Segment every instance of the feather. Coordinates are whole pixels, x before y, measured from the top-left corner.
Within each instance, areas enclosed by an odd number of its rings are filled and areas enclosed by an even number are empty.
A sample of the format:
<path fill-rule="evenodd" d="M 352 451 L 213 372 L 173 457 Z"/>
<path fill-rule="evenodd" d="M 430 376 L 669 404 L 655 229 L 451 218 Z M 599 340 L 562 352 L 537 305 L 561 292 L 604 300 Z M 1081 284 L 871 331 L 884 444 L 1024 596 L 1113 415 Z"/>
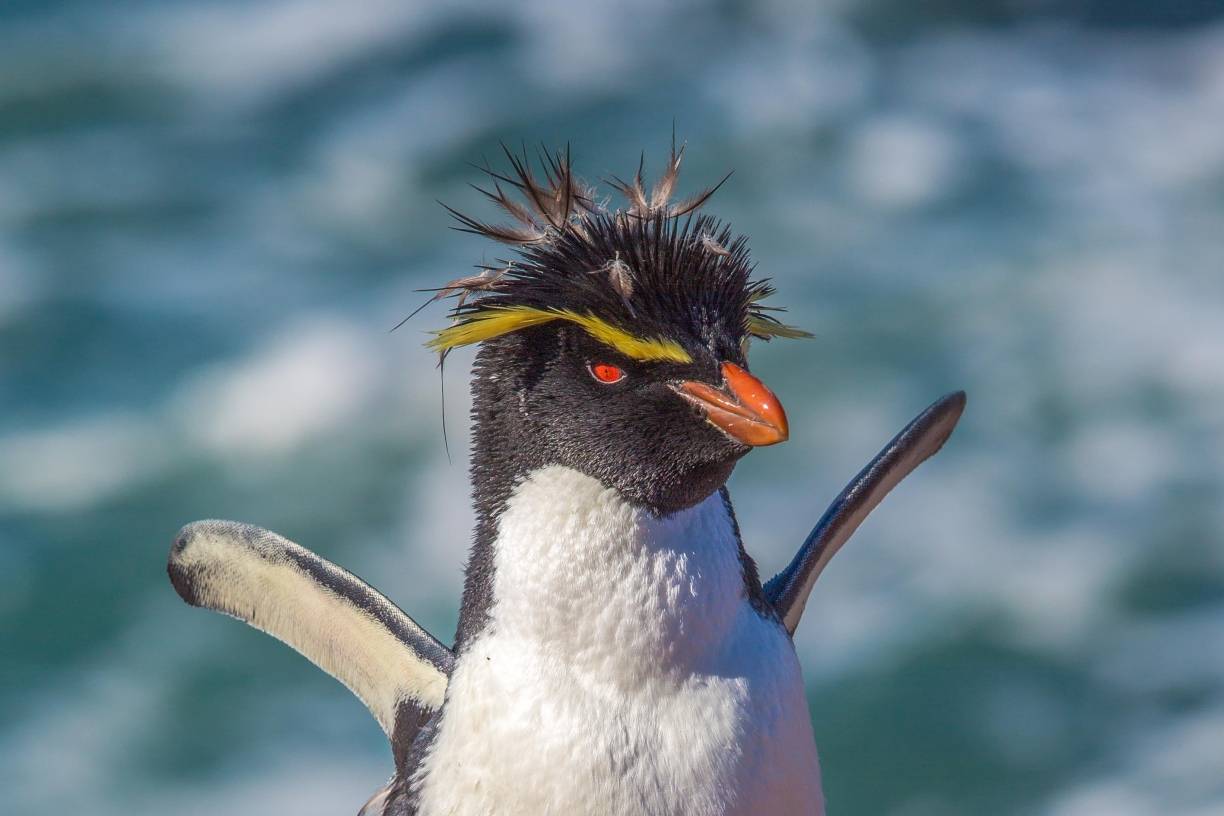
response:
<path fill-rule="evenodd" d="M 626 182 L 614 175 L 608 183 L 619 191 L 626 199 L 629 204 L 629 213 L 637 217 L 644 217 L 650 213 L 650 207 L 646 197 L 643 185 L 644 161 L 644 152 L 640 158 L 638 169 L 632 182 Z"/>
<path fill-rule="evenodd" d="M 720 257 L 726 257 L 730 255 L 730 251 L 721 245 L 718 241 L 708 234 L 701 234 L 701 240 L 702 244 L 707 250 Z"/>
<path fill-rule="evenodd" d="M 636 316 L 631 300 L 634 290 L 633 276 L 632 271 L 626 263 L 621 260 L 619 250 L 613 259 L 595 271 L 597 273 L 605 273 L 612 287 L 620 296 L 627 310 L 631 316 Z"/>
<path fill-rule="evenodd" d="M 633 283 L 631 269 L 617 257 L 607 265 L 606 271 L 613 287 L 627 302 L 633 296 Z"/>
<path fill-rule="evenodd" d="M 747 333 L 762 339 L 768 340 L 774 337 L 780 337 L 794 339 L 802 339 L 813 338 L 813 334 L 804 330 L 784 323 L 768 315 L 762 314 L 754 310 L 749 313 L 746 329 Z"/>
<path fill-rule="evenodd" d="M 499 182 L 495 181 L 494 186 L 494 193 L 474 184 L 468 185 L 485 196 L 500 207 L 525 226 L 538 231 L 539 225 L 528 210 L 518 202 L 510 198 L 502 189 Z"/>
<path fill-rule="evenodd" d="M 674 129 L 673 130 L 671 147 L 667 169 L 656 183 L 651 194 L 650 208 L 654 211 L 663 210 L 669 201 L 675 186 L 684 152 L 684 145 L 677 153 Z"/>
<path fill-rule="evenodd" d="M 730 178 L 734 171 L 730 171 L 717 184 L 698 193 L 682 201 L 668 209 L 668 215 L 672 217 L 679 217 L 695 211 L 705 204 L 708 199 Z"/>
<path fill-rule="evenodd" d="M 516 227 L 508 225 L 495 225 L 482 222 L 461 213 L 446 205 L 442 205 L 462 226 L 455 228 L 461 231 L 482 235 L 504 243 L 517 244 L 529 244 L 544 240 L 546 234 L 541 231 L 527 227 Z"/>
<path fill-rule="evenodd" d="M 509 267 L 492 267 L 484 266 L 479 274 L 453 280 L 434 290 L 419 290 L 423 291 L 435 291 L 434 295 L 428 299 L 393 327 L 391 331 L 398 329 L 430 304 L 446 297 L 458 296 L 458 307 L 461 307 L 468 296 L 475 291 L 488 291 L 494 289 L 502 277 L 509 271 Z"/>

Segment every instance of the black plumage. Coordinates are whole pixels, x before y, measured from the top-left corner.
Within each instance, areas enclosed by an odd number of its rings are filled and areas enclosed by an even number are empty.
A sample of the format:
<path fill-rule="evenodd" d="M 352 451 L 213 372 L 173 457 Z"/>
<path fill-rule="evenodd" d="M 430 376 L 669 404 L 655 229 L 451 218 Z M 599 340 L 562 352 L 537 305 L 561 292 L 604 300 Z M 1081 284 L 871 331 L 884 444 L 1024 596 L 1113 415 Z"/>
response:
<path fill-rule="evenodd" d="M 504 148 L 511 170 L 506 174 L 481 167 L 493 182 L 492 189 L 475 188 L 514 220 L 507 224 L 488 223 L 446 206 L 462 229 L 515 247 L 517 256 L 493 268 L 496 272 L 456 279 L 442 287 L 438 296 L 460 296 L 449 317 L 460 327 L 494 308 L 517 307 L 591 315 L 638 336 L 670 338 L 684 345 L 741 345 L 747 337 L 803 336 L 807 333 L 780 323 L 761 302 L 774 291 L 767 279 L 755 279 L 746 240 L 717 218 L 697 212 L 723 182 L 677 204 L 670 204 L 684 150 L 673 146 L 665 172 L 649 192 L 644 185 L 641 166 L 631 182 L 614 179 L 608 183 L 625 197 L 626 207 L 613 209 L 572 172 L 569 151 L 539 154 L 540 173 L 533 172 L 528 157 Z M 442 330 L 432 345 L 444 353 L 461 342 L 451 342 L 458 332 Z M 503 184 L 520 194 L 517 199 L 508 193 Z"/>

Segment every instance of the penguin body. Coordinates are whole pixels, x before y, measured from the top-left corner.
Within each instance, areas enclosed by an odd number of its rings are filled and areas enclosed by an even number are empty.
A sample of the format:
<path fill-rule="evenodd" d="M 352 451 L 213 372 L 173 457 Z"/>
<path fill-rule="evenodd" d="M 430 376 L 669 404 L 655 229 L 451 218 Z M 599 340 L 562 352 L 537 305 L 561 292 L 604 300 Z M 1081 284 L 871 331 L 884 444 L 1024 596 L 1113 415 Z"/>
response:
<path fill-rule="evenodd" d="M 614 183 L 629 205 L 612 211 L 570 172 L 568 154 L 542 157 L 543 180 L 508 150 L 512 174 L 490 173 L 494 190 L 483 192 L 517 222 L 496 227 L 453 212 L 465 229 L 517 247 L 518 259 L 443 286 L 436 296 L 458 295 L 451 326 L 436 332 L 430 346 L 443 355 L 457 346 L 480 344 L 473 371 L 472 489 L 477 518 L 454 645 L 449 650 L 364 582 L 277 535 L 230 522 L 200 522 L 184 528 L 170 551 L 170 579 L 186 602 L 231 614 L 287 642 L 356 692 L 374 713 L 391 743 L 396 774 L 362 809 L 364 816 L 480 816 L 528 814 L 723 816 L 763 813 L 823 815 L 820 769 L 799 664 L 791 639 L 815 581 L 833 555 L 893 487 L 944 444 L 964 409 L 963 393 L 947 395 L 916 417 L 841 491 L 785 570 L 764 586 L 743 543 L 725 484 L 737 461 L 755 447 L 786 441 L 790 428 L 779 400 L 748 368 L 748 340 L 809 336 L 777 319 L 761 302 L 773 292 L 767 281 L 754 280 L 745 240 L 711 217 L 694 214 L 714 190 L 670 204 L 681 156 L 674 146 L 664 175 L 647 195 L 640 176 Z M 503 182 L 523 195 L 518 202 L 502 191 Z"/>
<path fill-rule="evenodd" d="M 724 491 L 716 491 L 693 507 L 662 517 L 634 506 L 595 479 L 565 467 L 549 465 L 520 483 L 502 515 L 495 544 L 493 600 L 487 625 L 458 658 L 433 740 L 416 774 L 420 782 L 419 814 L 566 814 L 590 812 L 613 814 L 823 813 L 817 759 L 799 666 L 789 637 L 775 616 L 763 613 L 748 598 L 735 526 Z"/>

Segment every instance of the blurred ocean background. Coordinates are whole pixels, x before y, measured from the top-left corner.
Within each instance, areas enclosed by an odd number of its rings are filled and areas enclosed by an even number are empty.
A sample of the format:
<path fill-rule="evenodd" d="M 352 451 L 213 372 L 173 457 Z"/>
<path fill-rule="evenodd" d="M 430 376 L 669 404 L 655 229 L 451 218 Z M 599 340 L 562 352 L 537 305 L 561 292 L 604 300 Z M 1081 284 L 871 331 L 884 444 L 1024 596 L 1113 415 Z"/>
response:
<path fill-rule="evenodd" d="M 1224 16 L 1218 3 L 1015 0 L 562 3 L 222 0 L 92 3 L 9 0 L 0 9 L 0 804 L 3 814 L 351 814 L 392 770 L 381 731 L 349 692 L 283 646 L 235 622 L 182 605 L 164 576 L 165 552 L 180 525 L 206 516 L 239 519 L 274 529 L 365 577 L 447 642 L 454 628 L 468 538 L 466 354 L 449 358 L 445 407 L 454 462 L 443 451 L 438 371 L 420 341 L 444 320 L 437 307 L 388 333 L 433 287 L 504 251 L 455 230 L 436 199 L 486 217 L 469 163 L 496 156 L 498 140 L 572 146 L 578 172 L 593 179 L 661 166 L 673 123 L 688 146 L 682 194 L 737 171 L 708 207 L 750 236 L 761 274 L 774 278 L 790 319 L 818 337 L 754 345 L 753 367 L 778 392 L 792 418 L 792 442 L 750 455 L 731 480 L 747 544 L 768 576 L 784 564 L 830 498 L 907 419 L 946 390 L 967 389 L 970 408 L 948 447 L 887 500 L 820 580 L 798 637 L 832 814 L 1222 815 L 1224 810 Z"/>

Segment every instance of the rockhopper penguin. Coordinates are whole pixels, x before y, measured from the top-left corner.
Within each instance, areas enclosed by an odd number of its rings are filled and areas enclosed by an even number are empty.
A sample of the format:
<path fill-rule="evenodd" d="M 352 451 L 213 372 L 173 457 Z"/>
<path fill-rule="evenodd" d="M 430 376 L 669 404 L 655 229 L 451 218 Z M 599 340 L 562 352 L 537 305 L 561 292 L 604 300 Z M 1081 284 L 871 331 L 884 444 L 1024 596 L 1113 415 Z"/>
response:
<path fill-rule="evenodd" d="M 641 177 L 610 182 L 626 201 L 614 210 L 572 174 L 568 154 L 541 155 L 539 170 L 507 150 L 508 172 L 489 170 L 491 189 L 481 191 L 513 218 L 511 225 L 490 225 L 453 211 L 462 228 L 514 246 L 516 257 L 438 290 L 458 298 L 451 323 L 429 342 L 437 352 L 479 343 L 474 369 L 471 477 L 477 518 L 455 643 L 449 650 L 363 581 L 272 533 L 232 522 L 201 521 L 183 528 L 170 551 L 170 579 L 186 602 L 229 613 L 287 642 L 359 695 L 392 742 L 396 771 L 362 811 L 371 816 L 514 814 L 691 815 L 824 813 L 820 772 L 800 668 L 791 639 L 813 584 L 827 562 L 888 491 L 947 440 L 965 404 L 962 392 L 939 399 L 902 430 L 839 495 L 785 570 L 763 586 L 741 538 L 725 483 L 738 459 L 754 447 L 785 441 L 790 430 L 780 400 L 748 370 L 749 340 L 806 335 L 773 317 L 768 281 L 753 278 L 745 239 L 700 210 L 712 189 L 675 204 L 671 199 L 683 151 L 673 148 L 664 173 L 648 192 Z"/>

